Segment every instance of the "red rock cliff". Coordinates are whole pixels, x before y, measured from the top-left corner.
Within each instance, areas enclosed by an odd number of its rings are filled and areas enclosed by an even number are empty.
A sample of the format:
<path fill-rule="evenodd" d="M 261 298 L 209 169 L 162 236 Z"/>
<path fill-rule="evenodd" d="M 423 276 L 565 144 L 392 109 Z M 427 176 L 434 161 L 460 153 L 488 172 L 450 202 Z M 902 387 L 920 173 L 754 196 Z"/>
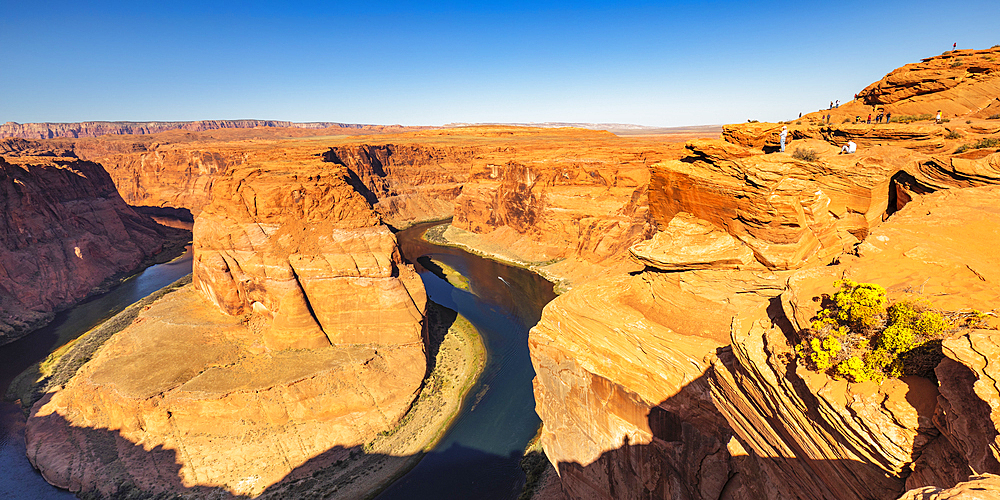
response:
<path fill-rule="evenodd" d="M 0 343 L 8 342 L 25 332 L 49 320 L 53 311 L 67 307 L 84 298 L 109 278 L 122 276 L 159 251 L 168 238 L 178 238 L 178 233 L 136 213 L 119 196 L 107 172 L 98 164 L 85 161 L 47 157 L 24 157 L 7 160 L 0 158 L 0 304 Z"/>

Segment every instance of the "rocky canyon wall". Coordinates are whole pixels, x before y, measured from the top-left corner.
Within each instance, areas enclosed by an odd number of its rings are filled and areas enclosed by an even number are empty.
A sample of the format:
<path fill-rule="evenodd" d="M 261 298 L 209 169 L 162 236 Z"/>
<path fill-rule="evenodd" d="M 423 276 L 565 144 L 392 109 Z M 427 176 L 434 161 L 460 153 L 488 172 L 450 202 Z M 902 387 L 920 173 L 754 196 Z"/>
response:
<path fill-rule="evenodd" d="M 8 342 L 50 320 L 54 311 L 67 307 L 86 297 L 110 279 L 122 277 L 161 250 L 164 244 L 185 236 L 181 232 L 161 226 L 148 217 L 136 213 L 119 196 L 111 179 L 99 164 L 69 158 L 47 157 L 0 157 L 0 272 L 0 344 Z"/>
<path fill-rule="evenodd" d="M 404 228 L 416 222 L 452 217 L 454 209 L 454 203 L 468 177 L 468 170 L 480 152 L 479 148 L 458 146 L 444 147 L 416 144 L 360 144 L 355 145 L 331 147 L 323 156 L 326 161 L 347 167 L 366 189 L 365 193 L 385 222 L 397 228 Z"/>

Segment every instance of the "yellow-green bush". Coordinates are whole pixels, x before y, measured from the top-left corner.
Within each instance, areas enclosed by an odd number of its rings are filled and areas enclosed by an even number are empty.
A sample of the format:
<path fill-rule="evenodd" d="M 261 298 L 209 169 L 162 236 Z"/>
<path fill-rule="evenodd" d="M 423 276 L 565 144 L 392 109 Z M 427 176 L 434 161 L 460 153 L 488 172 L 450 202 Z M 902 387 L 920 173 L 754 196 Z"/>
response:
<path fill-rule="evenodd" d="M 956 329 L 959 325 L 972 328 L 984 326 L 986 315 L 978 311 L 942 314 L 923 302 L 901 301 L 890 304 L 884 288 L 876 284 L 842 280 L 834 283 L 838 290 L 831 296 L 825 296 L 824 307 L 811 322 L 811 327 L 800 333 L 803 340 L 795 348 L 799 356 L 810 369 L 826 372 L 834 377 L 856 382 L 872 380 L 880 382 L 886 377 L 897 377 L 909 374 L 917 374 L 934 378 L 933 369 L 942 357 L 940 339 Z"/>
<path fill-rule="evenodd" d="M 864 329 L 873 327 L 883 318 L 888 300 L 885 289 L 877 284 L 863 283 L 857 283 L 851 280 L 841 280 L 834 284 L 840 286 L 841 290 L 834 294 L 833 299 L 838 310 L 837 318 L 843 324 Z"/>

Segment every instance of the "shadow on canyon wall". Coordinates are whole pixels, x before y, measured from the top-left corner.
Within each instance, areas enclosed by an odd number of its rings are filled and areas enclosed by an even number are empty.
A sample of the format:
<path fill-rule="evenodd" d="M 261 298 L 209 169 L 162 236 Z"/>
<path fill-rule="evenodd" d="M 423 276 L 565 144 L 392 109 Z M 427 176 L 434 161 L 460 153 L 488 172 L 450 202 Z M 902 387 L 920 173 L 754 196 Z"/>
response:
<path fill-rule="evenodd" d="M 740 444 L 730 440 L 737 434 L 722 413 L 713 405 L 708 391 L 716 372 L 716 366 L 646 413 L 646 424 L 654 437 L 646 444 L 630 443 L 627 435 L 621 447 L 603 452 L 593 463 L 560 462 L 558 466 L 564 493 L 570 498 L 629 500 L 665 499 L 686 500 L 826 499 L 833 500 L 889 500 L 898 498 L 906 489 L 929 485 L 948 488 L 969 478 L 968 452 L 964 456 L 945 435 L 932 432 L 911 457 L 911 466 L 898 477 L 888 475 L 878 463 L 847 459 L 810 459 L 806 449 L 824 449 L 823 434 L 838 436 L 858 430 L 850 428 L 835 429 L 819 417 L 816 397 L 789 365 L 783 375 L 796 396 L 806 407 L 806 415 L 816 430 L 800 429 L 794 416 L 779 414 L 759 402 L 774 397 L 752 384 L 752 375 L 737 362 L 730 345 L 717 350 L 721 365 L 739 381 L 737 401 L 730 401 L 730 410 L 743 413 Z M 968 376 L 949 377 L 950 390 L 967 395 L 958 411 L 966 411 L 981 422 L 989 422 L 989 405 L 973 393 L 974 373 L 962 364 Z M 930 422 L 935 416 L 935 405 L 917 399 L 926 397 L 927 381 L 914 376 L 901 379 L 908 387 L 905 398 L 917 410 L 919 420 Z M 851 436 L 833 444 L 860 456 L 877 456 L 880 436 Z M 635 404 L 638 398 L 618 388 L 604 406 L 622 408 Z M 961 437 L 985 451 L 997 432 L 985 428 L 982 437 Z M 747 436 L 762 448 L 771 450 L 767 457 L 758 455 L 741 441 Z M 916 484 L 906 484 L 910 474 L 916 474 Z M 929 458 L 920 455 L 927 449 Z"/>

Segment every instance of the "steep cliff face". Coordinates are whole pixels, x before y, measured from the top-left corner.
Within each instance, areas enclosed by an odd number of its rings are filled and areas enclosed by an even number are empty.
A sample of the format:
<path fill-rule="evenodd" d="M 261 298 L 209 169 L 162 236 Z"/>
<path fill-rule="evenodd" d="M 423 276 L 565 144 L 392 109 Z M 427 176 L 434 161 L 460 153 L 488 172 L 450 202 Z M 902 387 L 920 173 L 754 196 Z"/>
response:
<path fill-rule="evenodd" d="M 53 311 L 66 307 L 84 298 L 108 279 L 122 276 L 159 251 L 166 241 L 182 237 L 180 232 L 159 225 L 149 218 L 138 214 L 124 203 L 104 169 L 99 164 L 70 158 L 44 157 L 19 157 L 8 160 L 0 158 L 0 304 L 0 344 L 8 342 L 51 319 Z"/>
<path fill-rule="evenodd" d="M 419 221 L 449 218 L 453 213 L 455 200 L 467 178 L 469 167 L 480 152 L 478 147 L 441 147 L 406 144 L 362 144 L 358 145 L 332 147 L 323 155 L 326 161 L 348 167 L 365 187 L 375 209 L 387 223 L 395 227 L 402 228 Z"/>
<path fill-rule="evenodd" d="M 716 351 L 727 343 L 726 333 L 735 315 L 742 309 L 779 294 L 784 281 L 766 272 L 705 270 L 686 273 L 647 272 L 599 280 L 580 285 L 554 300 L 545 308 L 540 322 L 530 332 L 529 345 L 536 374 L 534 382 L 536 409 L 544 424 L 541 440 L 548 458 L 561 474 L 563 489 L 572 498 L 631 498 L 720 499 L 737 467 L 728 448 L 732 435 L 723 417 L 713 406 L 705 373 Z"/>
<path fill-rule="evenodd" d="M 950 361 L 939 366 L 940 395 L 937 383 L 916 376 L 882 383 L 848 384 L 808 370 L 793 360 L 788 332 L 782 332 L 765 313 L 749 313 L 733 322 L 732 357 L 720 356 L 710 377 L 716 406 L 727 418 L 735 434 L 749 452 L 762 494 L 779 498 L 895 498 L 905 489 L 932 485 L 946 488 L 966 479 L 972 471 L 997 472 L 997 462 L 984 459 L 996 434 L 996 417 L 961 410 L 972 401 L 994 401 L 995 389 L 985 389 L 993 375 L 974 354 L 975 350 L 960 346 L 981 345 L 979 351 L 988 352 L 987 332 L 973 331 L 944 342 Z M 813 298 L 829 291 L 834 280 L 843 277 L 884 284 L 893 299 L 925 299 L 945 310 L 991 309 L 1000 296 L 991 282 L 1000 278 L 996 260 L 987 257 L 998 214 L 993 208 L 1000 197 L 1000 187 L 939 192 L 910 203 L 860 245 L 857 256 L 845 255 L 838 266 L 803 270 L 791 276 L 781 297 L 783 317 L 789 320 L 792 332 L 805 328 L 820 306 Z M 957 370 L 957 363 L 984 379 L 974 385 L 967 377 L 952 376 L 940 370 Z M 950 431 L 942 422 L 955 422 Z M 970 418 L 979 423 L 974 430 Z"/>
<path fill-rule="evenodd" d="M 403 265 L 394 237 L 361 194 L 350 183 L 350 175 L 346 168 L 330 168 L 318 161 L 309 168 L 269 171 L 256 168 L 235 169 L 217 181 L 213 191 L 213 203 L 199 215 L 195 224 L 194 285 L 229 315 L 252 313 L 271 325 L 264 329 L 264 343 L 270 349 L 315 348 L 331 344 L 373 343 L 378 344 L 420 343 L 420 324 L 426 299 L 420 279 L 410 266 Z"/>
<path fill-rule="evenodd" d="M 861 97 L 890 96 L 877 103 L 897 119 L 904 113 L 925 113 L 928 105 L 967 117 L 970 123 L 944 126 L 930 123 L 854 123 L 872 110 L 861 100 L 789 124 L 788 152 L 778 153 L 781 124 L 748 123 L 723 127 L 723 140 L 690 140 L 685 157 L 651 164 L 648 193 L 651 236 L 628 248 L 645 271 L 600 278 L 566 292 L 547 307 L 529 339 L 536 376 L 536 409 L 544 423 L 542 443 L 569 498 L 778 499 L 893 499 L 910 490 L 904 498 L 959 498 L 990 482 L 964 482 L 974 473 L 997 473 L 1000 446 L 995 369 L 990 361 L 998 346 L 994 330 L 960 330 L 943 344 L 944 359 L 936 368 L 937 380 L 912 376 L 878 383 L 849 384 L 805 369 L 793 346 L 839 278 L 883 284 L 892 298 L 929 299 L 938 309 L 995 311 L 997 270 L 993 252 L 1000 198 L 1000 152 L 983 140 L 997 132 L 983 113 L 998 94 L 993 67 L 980 68 L 977 61 L 995 55 L 988 50 L 956 63 L 935 58 L 924 63 L 963 73 L 937 90 L 910 92 L 898 77 L 898 87 L 872 85 Z M 856 154 L 840 155 L 840 146 L 850 139 L 860 146 Z"/>
<path fill-rule="evenodd" d="M 198 217 L 195 227 L 194 284 L 169 294 L 143 310 L 129 326 L 106 341 L 66 384 L 35 403 L 25 431 L 29 457 L 50 483 L 77 492 L 96 492 L 105 496 L 164 493 L 203 496 L 257 495 L 307 462 L 320 457 L 330 463 L 353 456 L 377 435 L 395 425 L 409 408 L 425 374 L 426 364 L 422 323 L 426 300 L 422 283 L 410 266 L 401 263 L 395 239 L 353 184 L 346 168 L 313 161 L 278 161 L 229 170 L 215 181 L 211 202 Z"/>
<path fill-rule="evenodd" d="M 358 189 L 386 223 L 399 229 L 418 221 L 454 217 L 451 240 L 512 261 L 547 264 L 550 276 L 586 276 L 623 263 L 628 246 L 650 235 L 646 194 L 649 163 L 682 157 L 683 147 L 669 137 L 618 137 L 606 132 L 572 129 L 542 129 L 494 126 L 420 131 L 364 137 L 305 137 L 291 140 L 272 129 L 233 130 L 193 133 L 175 131 L 140 137 L 131 136 L 73 140 L 57 139 L 8 145 L 21 150 L 44 148 L 63 151 L 104 164 L 128 203 L 145 206 L 186 208 L 197 214 L 207 203 L 212 182 L 229 168 L 282 159 L 322 159 L 347 168 Z"/>

